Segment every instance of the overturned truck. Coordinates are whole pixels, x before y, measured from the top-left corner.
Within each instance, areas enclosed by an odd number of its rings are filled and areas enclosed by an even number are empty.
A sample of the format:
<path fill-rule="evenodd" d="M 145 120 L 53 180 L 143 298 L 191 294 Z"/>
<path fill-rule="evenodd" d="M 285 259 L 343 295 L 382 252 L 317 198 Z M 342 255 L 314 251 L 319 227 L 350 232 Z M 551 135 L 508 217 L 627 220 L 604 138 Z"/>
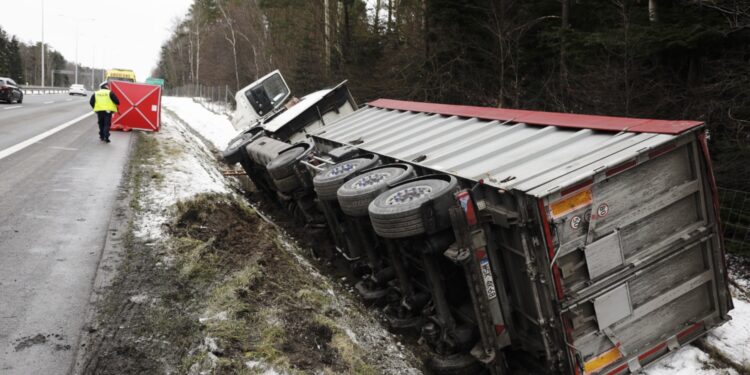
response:
<path fill-rule="evenodd" d="M 702 122 L 633 119 L 395 101 L 380 99 L 357 109 L 345 83 L 319 94 L 284 120 L 269 126 L 261 122 L 241 133 L 224 155 L 232 162 L 239 162 L 260 192 L 282 204 L 307 225 L 327 226 L 336 249 L 334 255 L 346 259 L 358 281 L 356 289 L 365 301 L 382 306 L 390 326 L 416 331 L 431 354 L 427 364 L 433 373 L 522 373 L 615 374 L 635 372 L 727 321 L 732 307 L 718 216 L 717 195 Z"/>

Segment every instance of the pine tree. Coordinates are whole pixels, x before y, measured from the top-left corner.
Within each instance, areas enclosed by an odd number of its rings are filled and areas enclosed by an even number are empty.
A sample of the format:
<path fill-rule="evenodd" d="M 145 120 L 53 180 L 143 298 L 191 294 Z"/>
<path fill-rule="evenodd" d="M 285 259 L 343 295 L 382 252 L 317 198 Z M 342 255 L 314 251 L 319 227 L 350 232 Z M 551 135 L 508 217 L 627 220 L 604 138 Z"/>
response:
<path fill-rule="evenodd" d="M 20 84 L 25 82 L 24 71 L 22 62 L 19 42 L 15 36 L 14 36 L 8 45 L 9 60 L 9 66 L 8 73 L 9 77 L 15 81 Z"/>

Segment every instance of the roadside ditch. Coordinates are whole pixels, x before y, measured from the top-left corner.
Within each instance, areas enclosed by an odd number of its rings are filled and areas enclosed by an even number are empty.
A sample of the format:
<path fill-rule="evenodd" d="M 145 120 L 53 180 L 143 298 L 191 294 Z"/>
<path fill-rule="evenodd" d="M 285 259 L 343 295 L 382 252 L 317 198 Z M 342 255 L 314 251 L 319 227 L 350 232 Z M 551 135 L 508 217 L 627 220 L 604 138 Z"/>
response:
<path fill-rule="evenodd" d="M 98 283 L 92 311 L 74 372 L 88 374 L 159 373 L 263 374 L 288 373 L 416 374 L 421 372 L 417 358 L 380 324 L 370 312 L 350 295 L 346 284 L 322 275 L 311 265 L 301 249 L 274 225 L 264 220 L 219 173 L 210 151 L 176 119 L 167 114 L 161 133 L 138 133 L 119 206 L 126 212 L 113 218 L 113 226 L 121 227 L 111 261 L 102 263 L 114 271 Z"/>

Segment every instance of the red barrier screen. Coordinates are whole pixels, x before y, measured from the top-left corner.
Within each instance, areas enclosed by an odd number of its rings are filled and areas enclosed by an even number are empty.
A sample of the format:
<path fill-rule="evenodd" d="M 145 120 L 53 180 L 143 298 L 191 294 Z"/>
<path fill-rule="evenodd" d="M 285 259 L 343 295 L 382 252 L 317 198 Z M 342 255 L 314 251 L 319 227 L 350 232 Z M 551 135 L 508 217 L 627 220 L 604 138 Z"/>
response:
<path fill-rule="evenodd" d="M 112 121 L 111 129 L 127 131 L 135 129 L 154 131 L 159 131 L 160 127 L 161 101 L 161 86 L 120 81 L 111 81 L 110 88 L 117 96 L 120 102 L 118 107 L 119 113 L 114 114 Z"/>

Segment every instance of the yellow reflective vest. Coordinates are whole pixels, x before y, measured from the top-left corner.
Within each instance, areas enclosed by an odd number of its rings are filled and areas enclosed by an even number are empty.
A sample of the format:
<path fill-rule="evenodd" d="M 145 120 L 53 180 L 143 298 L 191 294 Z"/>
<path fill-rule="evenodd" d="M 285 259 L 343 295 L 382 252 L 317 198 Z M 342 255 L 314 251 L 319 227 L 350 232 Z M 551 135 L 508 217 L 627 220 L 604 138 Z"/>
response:
<path fill-rule="evenodd" d="M 94 112 L 106 111 L 113 112 L 118 112 L 117 107 L 110 97 L 110 90 L 106 89 L 101 89 L 95 92 L 95 99 Z"/>

